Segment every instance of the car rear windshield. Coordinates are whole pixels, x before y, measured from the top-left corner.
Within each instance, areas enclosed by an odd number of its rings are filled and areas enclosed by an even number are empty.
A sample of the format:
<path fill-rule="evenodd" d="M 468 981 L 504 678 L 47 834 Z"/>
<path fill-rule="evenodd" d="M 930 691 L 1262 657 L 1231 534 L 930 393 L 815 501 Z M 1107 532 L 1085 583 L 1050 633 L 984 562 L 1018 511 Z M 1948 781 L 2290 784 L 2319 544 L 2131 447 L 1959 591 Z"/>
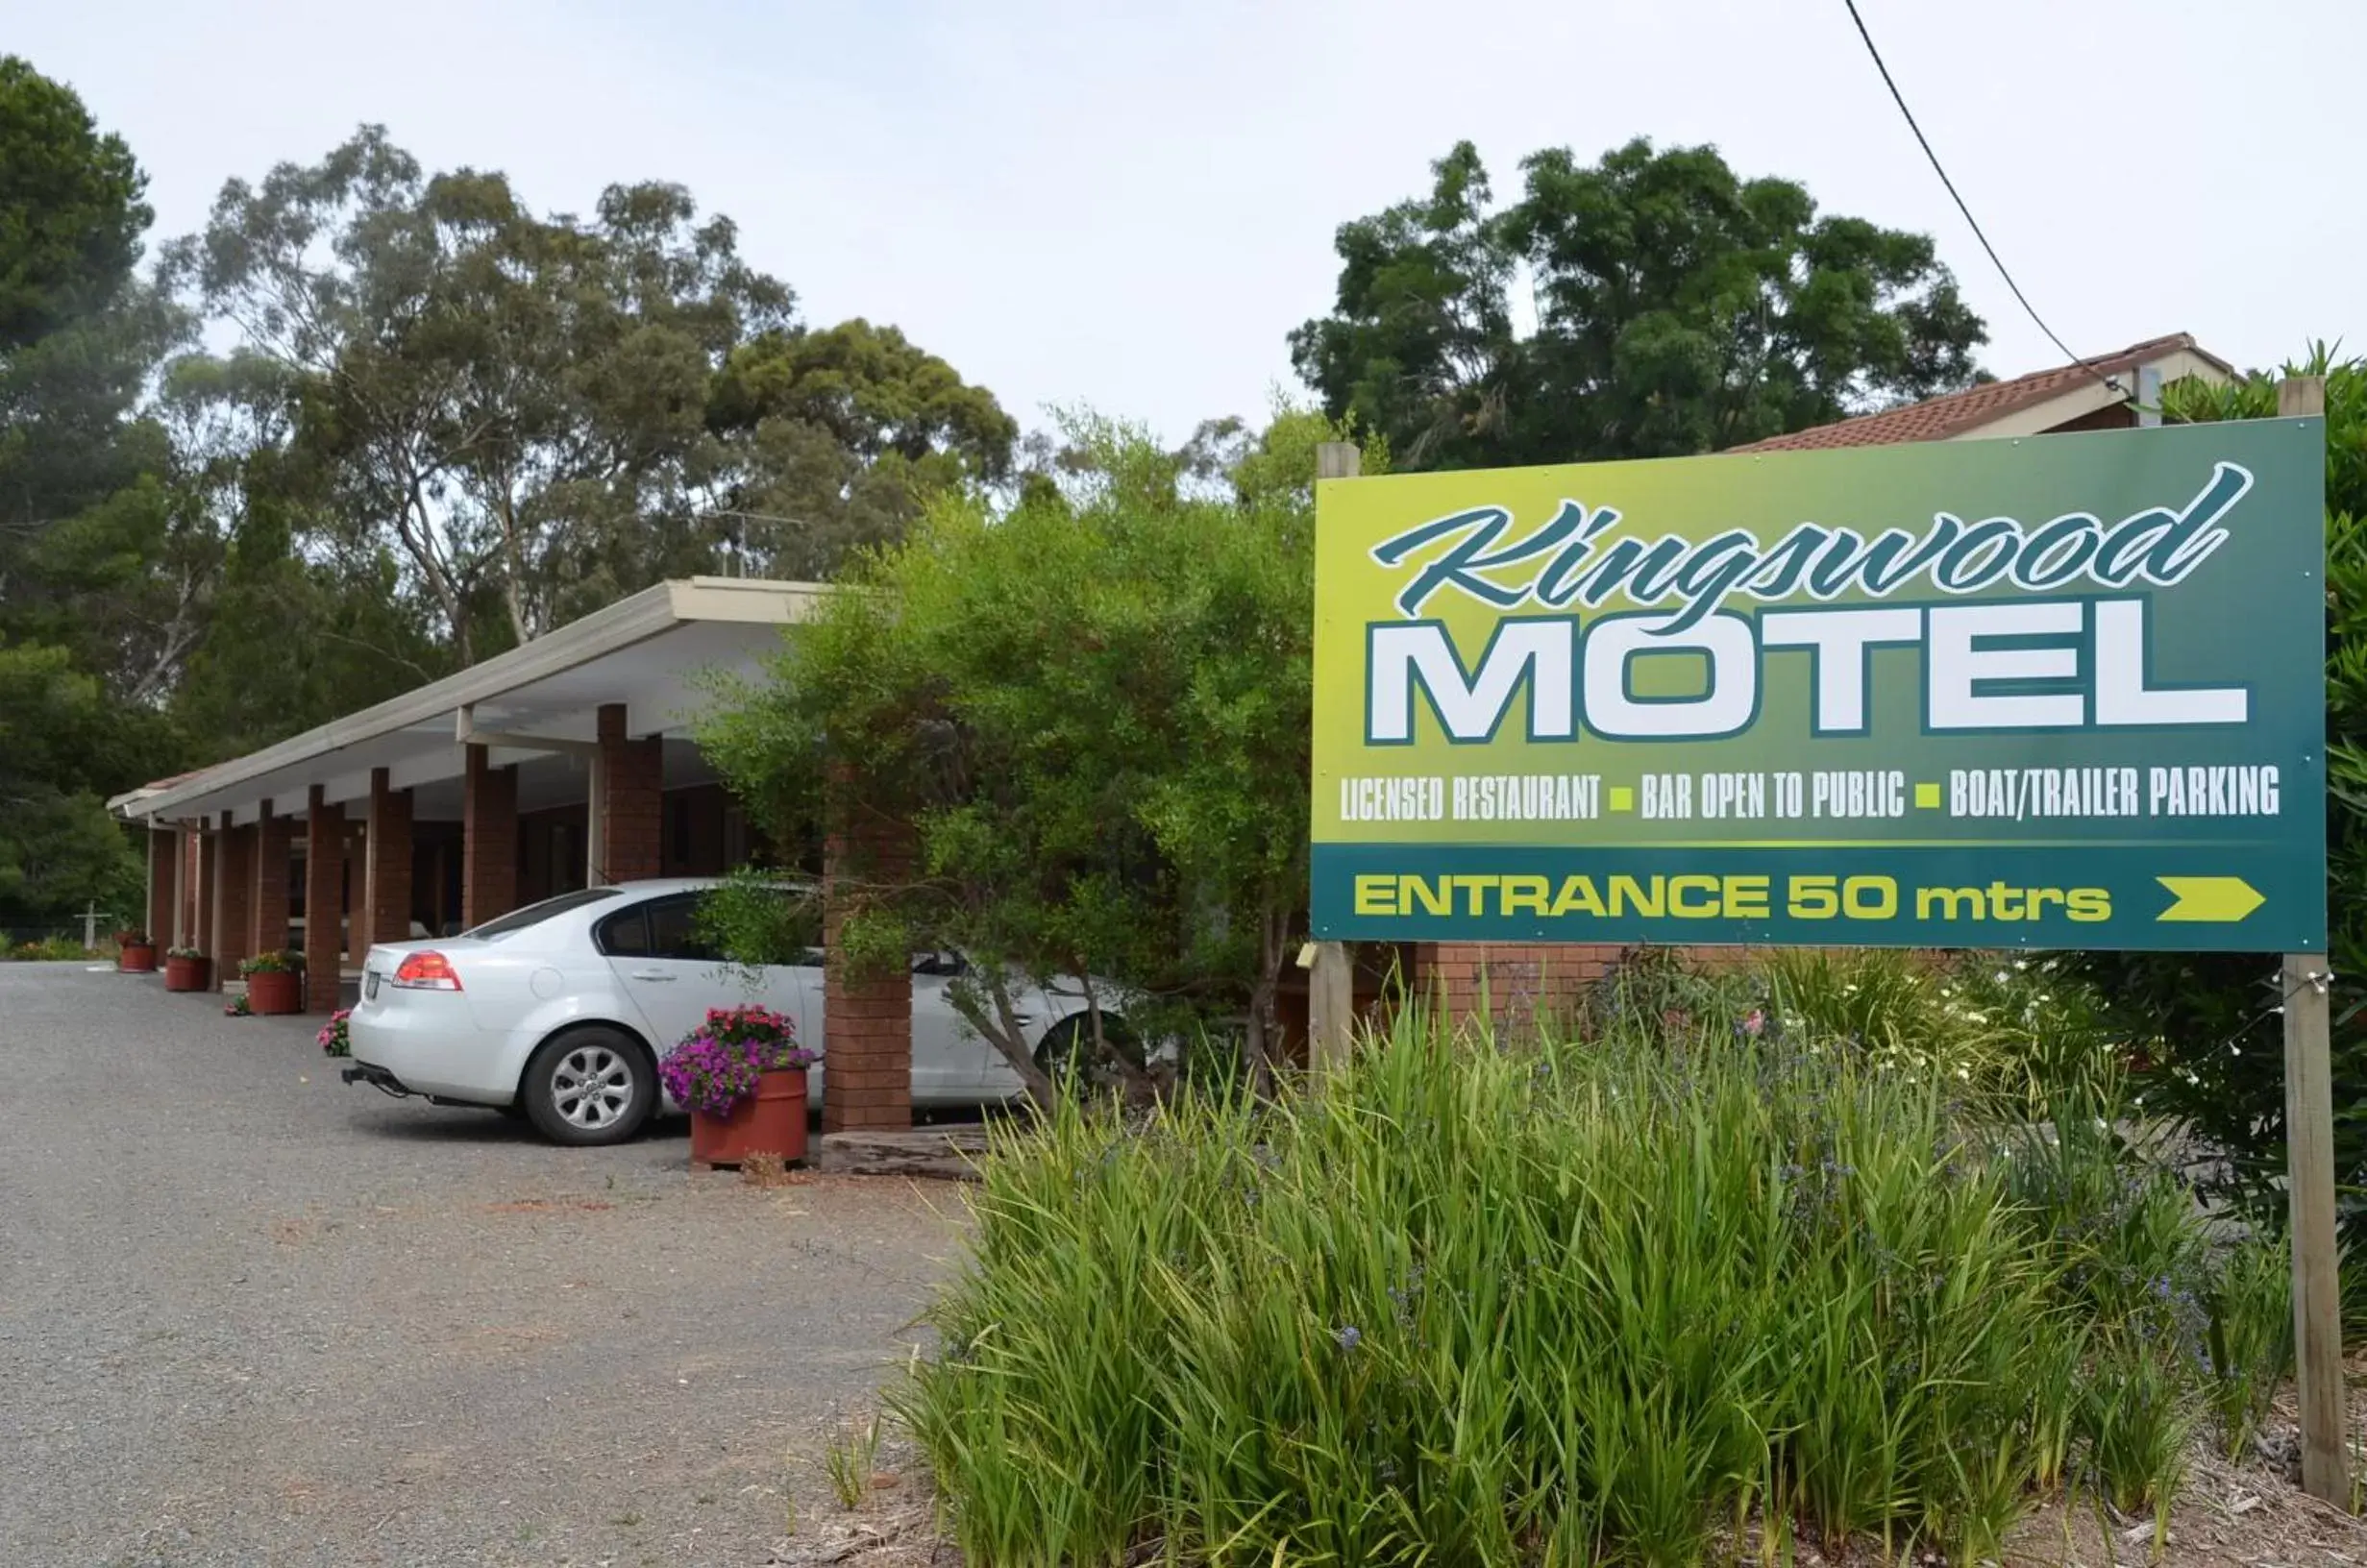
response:
<path fill-rule="evenodd" d="M 587 888 L 556 895 L 497 918 L 466 931 L 462 935 L 479 940 L 494 940 L 510 935 L 565 913 L 618 896 L 621 890 L 613 888 Z"/>

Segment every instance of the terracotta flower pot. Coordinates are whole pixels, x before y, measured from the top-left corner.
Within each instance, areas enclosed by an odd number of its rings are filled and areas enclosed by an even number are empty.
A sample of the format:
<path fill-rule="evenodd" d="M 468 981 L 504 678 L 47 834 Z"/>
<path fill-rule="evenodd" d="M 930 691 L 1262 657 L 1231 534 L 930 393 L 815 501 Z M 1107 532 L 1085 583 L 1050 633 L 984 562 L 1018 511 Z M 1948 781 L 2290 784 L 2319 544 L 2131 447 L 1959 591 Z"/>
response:
<path fill-rule="evenodd" d="M 257 1015 L 290 1015 L 302 1012 L 303 996 L 300 976 L 292 970 L 256 971 L 247 976 L 247 998 L 250 1011 Z"/>
<path fill-rule="evenodd" d="M 772 1154 L 789 1163 L 804 1159 L 807 1147 L 807 1073 L 804 1067 L 762 1073 L 753 1095 L 742 1100 L 728 1115 L 720 1117 L 692 1110 L 691 1158 L 694 1163 L 718 1165 L 738 1165 L 753 1154 Z"/>
<path fill-rule="evenodd" d="M 152 973 L 157 966 L 157 947 L 152 943 L 128 943 L 120 946 L 117 967 L 120 972 Z"/>
<path fill-rule="evenodd" d="M 196 992 L 208 990 L 210 979 L 210 960 L 207 958 L 167 955 L 164 964 L 164 989 L 169 992 Z"/>

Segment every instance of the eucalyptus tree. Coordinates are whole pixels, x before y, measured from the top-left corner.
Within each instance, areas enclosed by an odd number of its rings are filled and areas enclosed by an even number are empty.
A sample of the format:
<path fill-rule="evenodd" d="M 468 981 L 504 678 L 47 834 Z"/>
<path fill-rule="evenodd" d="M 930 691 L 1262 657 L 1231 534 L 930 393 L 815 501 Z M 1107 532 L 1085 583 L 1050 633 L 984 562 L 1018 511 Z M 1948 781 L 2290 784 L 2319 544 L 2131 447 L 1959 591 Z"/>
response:
<path fill-rule="evenodd" d="M 1587 165 L 1561 148 L 1525 159 L 1519 199 L 1499 207 L 1475 148 L 1464 141 L 1435 164 L 1429 193 L 1342 225 L 1334 242 L 1341 261 L 1334 309 L 1292 333 L 1294 362 L 1335 418 L 1352 414 L 1387 438 L 1406 468 L 1450 468 L 1704 453 L 1971 384 L 1985 332 L 1928 237 L 1821 211 L 1802 184 L 1779 178 L 1739 178 L 1713 147 L 1656 149 L 1638 138 Z"/>

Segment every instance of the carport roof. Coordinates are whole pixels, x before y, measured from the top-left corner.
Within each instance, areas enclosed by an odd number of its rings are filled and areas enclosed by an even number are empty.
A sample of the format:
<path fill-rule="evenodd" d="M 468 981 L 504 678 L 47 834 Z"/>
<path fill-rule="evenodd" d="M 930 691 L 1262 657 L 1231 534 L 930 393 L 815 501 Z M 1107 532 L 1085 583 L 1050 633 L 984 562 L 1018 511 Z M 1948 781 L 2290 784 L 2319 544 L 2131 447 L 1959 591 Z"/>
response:
<path fill-rule="evenodd" d="M 163 823 L 231 811 L 236 821 L 254 821 L 262 800 L 273 799 L 283 815 L 298 815 L 311 784 L 321 784 L 330 801 L 365 796 L 372 769 L 385 768 L 397 789 L 458 777 L 466 765 L 460 738 L 463 714 L 476 729 L 580 743 L 594 739 L 599 706 L 622 701 L 633 735 L 661 734 L 685 728 L 703 701 L 703 672 L 751 669 L 777 642 L 778 625 L 806 619 L 828 588 L 810 583 L 701 576 L 658 584 L 494 658 L 244 756 L 128 792 L 109 803 L 125 820 Z M 496 743 L 497 760 L 524 760 L 540 750 L 503 748 Z"/>

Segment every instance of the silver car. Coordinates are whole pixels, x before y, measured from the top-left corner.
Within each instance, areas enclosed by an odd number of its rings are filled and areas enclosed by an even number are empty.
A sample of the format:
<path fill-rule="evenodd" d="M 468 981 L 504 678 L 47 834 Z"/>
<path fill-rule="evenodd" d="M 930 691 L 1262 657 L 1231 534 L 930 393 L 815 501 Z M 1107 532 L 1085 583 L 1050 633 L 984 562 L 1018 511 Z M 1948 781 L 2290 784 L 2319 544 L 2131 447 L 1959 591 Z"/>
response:
<path fill-rule="evenodd" d="M 657 1058 L 700 1025 L 710 1008 L 757 1003 L 795 1020 L 797 1040 L 820 1050 L 826 1039 L 825 952 L 816 944 L 798 963 L 750 969 L 723 962 L 699 936 L 698 905 L 714 879 L 662 879 L 576 891 L 526 907 L 455 937 L 373 945 L 364 959 L 360 996 L 348 1023 L 353 1059 L 346 1079 L 443 1103 L 488 1106 L 523 1115 L 554 1140 L 599 1145 L 632 1138 L 664 1100 L 654 1070 Z M 914 961 L 911 1100 L 918 1107 L 1000 1102 L 1023 1091 L 1021 1077 L 955 1011 L 947 992 L 965 970 L 957 956 L 932 953 Z M 1063 1061 L 1090 1027 L 1083 987 L 1025 987 L 1013 996 L 1038 1064 Z M 819 1100 L 826 1061 L 811 1068 L 810 1090 Z M 1105 1010 L 1105 1029 L 1123 1027 Z"/>

